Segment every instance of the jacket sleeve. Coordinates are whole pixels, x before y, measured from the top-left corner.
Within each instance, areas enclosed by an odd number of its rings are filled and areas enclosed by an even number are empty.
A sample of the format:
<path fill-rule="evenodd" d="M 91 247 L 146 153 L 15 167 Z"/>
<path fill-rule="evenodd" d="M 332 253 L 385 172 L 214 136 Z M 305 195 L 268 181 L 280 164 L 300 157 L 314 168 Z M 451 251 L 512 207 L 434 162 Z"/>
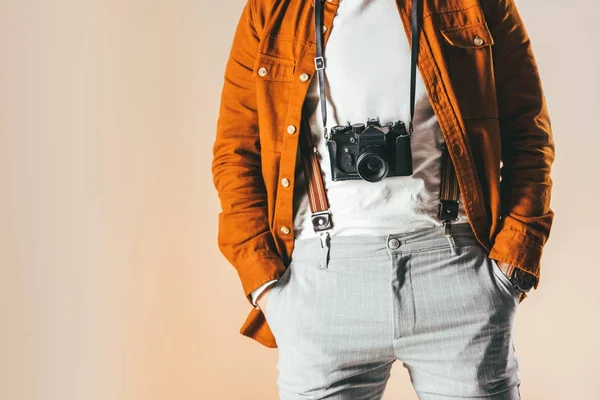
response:
<path fill-rule="evenodd" d="M 267 205 L 267 195 L 261 171 L 261 162 L 257 107 L 253 70 L 259 42 L 259 32 L 256 28 L 253 0 L 247 0 L 236 29 L 225 71 L 215 142 L 214 141 L 212 166 L 213 182 L 219 195 L 222 211 L 219 215 L 218 242 L 219 249 L 238 272 L 246 298 L 252 305 L 250 293 L 269 280 L 278 279 L 285 270 L 285 266 L 275 248 L 274 240 L 269 228 Z"/>
<path fill-rule="evenodd" d="M 513 0 L 481 0 L 494 41 L 493 54 L 501 137 L 501 194 L 502 220 L 489 257 L 514 265 L 535 275 L 537 279 L 534 288 L 538 286 L 542 249 L 548 238 L 554 215 L 550 207 L 552 182 L 550 174 L 555 152 L 548 112 L 535 59 L 527 32 Z"/>

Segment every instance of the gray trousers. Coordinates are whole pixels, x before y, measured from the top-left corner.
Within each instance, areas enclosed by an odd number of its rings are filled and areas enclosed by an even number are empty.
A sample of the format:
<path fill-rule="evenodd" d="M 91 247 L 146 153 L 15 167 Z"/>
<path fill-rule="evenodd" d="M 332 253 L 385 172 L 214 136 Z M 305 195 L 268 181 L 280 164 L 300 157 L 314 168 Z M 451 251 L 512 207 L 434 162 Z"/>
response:
<path fill-rule="evenodd" d="M 296 240 L 291 264 L 269 293 L 264 313 L 278 344 L 278 377 L 279 395 L 281 400 L 304 399 L 381 399 L 394 361 L 401 360 L 420 399 L 519 399 L 518 365 L 512 338 L 512 331 L 519 295 L 503 273 L 476 240 L 468 224 L 455 224 L 452 229 L 453 242 L 444 237 L 443 228 L 430 228 L 413 232 L 376 237 L 368 236 L 332 236 L 329 246 L 323 247 L 319 238 Z"/>

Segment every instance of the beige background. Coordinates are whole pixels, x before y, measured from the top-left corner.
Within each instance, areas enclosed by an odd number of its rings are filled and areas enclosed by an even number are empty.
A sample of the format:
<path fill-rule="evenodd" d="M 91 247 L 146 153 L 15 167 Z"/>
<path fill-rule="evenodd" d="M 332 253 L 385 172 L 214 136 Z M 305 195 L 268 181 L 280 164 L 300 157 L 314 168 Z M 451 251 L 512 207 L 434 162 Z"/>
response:
<path fill-rule="evenodd" d="M 276 399 L 277 353 L 237 333 L 249 310 L 236 273 L 216 248 L 217 214 L 220 210 L 209 169 L 225 61 L 244 0 L 103 0 L 0 0 L 0 400 L 107 400 Z M 516 342 L 523 399 L 600 399 L 599 361 L 600 337 L 598 282 L 600 271 L 595 252 L 600 246 L 600 191 L 597 178 L 600 142 L 597 16 L 600 11 L 595 1 L 519 0 L 519 7 L 533 41 L 552 117 L 557 150 L 552 204 L 556 212 L 555 226 L 544 254 L 541 285 L 520 307 L 516 322 Z M 395 366 L 384 399 L 417 399 L 400 361 Z"/>

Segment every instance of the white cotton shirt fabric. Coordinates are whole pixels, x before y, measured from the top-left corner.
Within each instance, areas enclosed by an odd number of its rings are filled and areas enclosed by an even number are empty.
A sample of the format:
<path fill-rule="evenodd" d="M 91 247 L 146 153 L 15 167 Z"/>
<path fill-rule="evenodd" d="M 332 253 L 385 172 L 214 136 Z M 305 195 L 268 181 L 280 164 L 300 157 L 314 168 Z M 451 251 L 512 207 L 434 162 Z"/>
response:
<path fill-rule="evenodd" d="M 327 128 L 348 123 L 366 123 L 367 119 L 379 117 L 382 126 L 394 120 L 403 120 L 408 128 L 410 117 L 410 83 L 411 51 L 395 0 L 341 0 L 328 41 L 324 50 L 327 110 Z M 437 217 L 439 203 L 441 146 L 443 142 L 441 130 L 428 98 L 421 76 L 417 72 L 414 130 L 411 142 L 413 161 L 413 175 L 407 176 L 387 177 L 379 182 L 373 183 L 362 180 L 332 181 L 329 155 L 323 134 L 317 75 L 312 79 L 305 102 L 306 111 L 310 114 L 309 122 L 322 171 L 334 227 L 331 235 L 384 235 L 443 225 Z M 302 165 L 298 164 L 296 170 L 294 217 L 295 238 L 301 239 L 315 236 L 310 217 L 311 215 Z M 459 222 L 468 222 L 461 201 L 459 205 Z"/>

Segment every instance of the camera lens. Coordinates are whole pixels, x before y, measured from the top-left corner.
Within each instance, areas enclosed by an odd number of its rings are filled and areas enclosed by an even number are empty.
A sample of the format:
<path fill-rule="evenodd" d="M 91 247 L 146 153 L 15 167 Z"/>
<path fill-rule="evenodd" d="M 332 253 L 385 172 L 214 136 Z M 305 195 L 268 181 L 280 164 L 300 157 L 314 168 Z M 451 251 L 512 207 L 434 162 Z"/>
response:
<path fill-rule="evenodd" d="M 385 159 L 377 152 L 372 150 L 366 150 L 365 152 L 361 153 L 357 160 L 357 174 L 363 179 L 370 182 L 378 182 L 385 178 L 389 172 L 389 166 Z"/>

